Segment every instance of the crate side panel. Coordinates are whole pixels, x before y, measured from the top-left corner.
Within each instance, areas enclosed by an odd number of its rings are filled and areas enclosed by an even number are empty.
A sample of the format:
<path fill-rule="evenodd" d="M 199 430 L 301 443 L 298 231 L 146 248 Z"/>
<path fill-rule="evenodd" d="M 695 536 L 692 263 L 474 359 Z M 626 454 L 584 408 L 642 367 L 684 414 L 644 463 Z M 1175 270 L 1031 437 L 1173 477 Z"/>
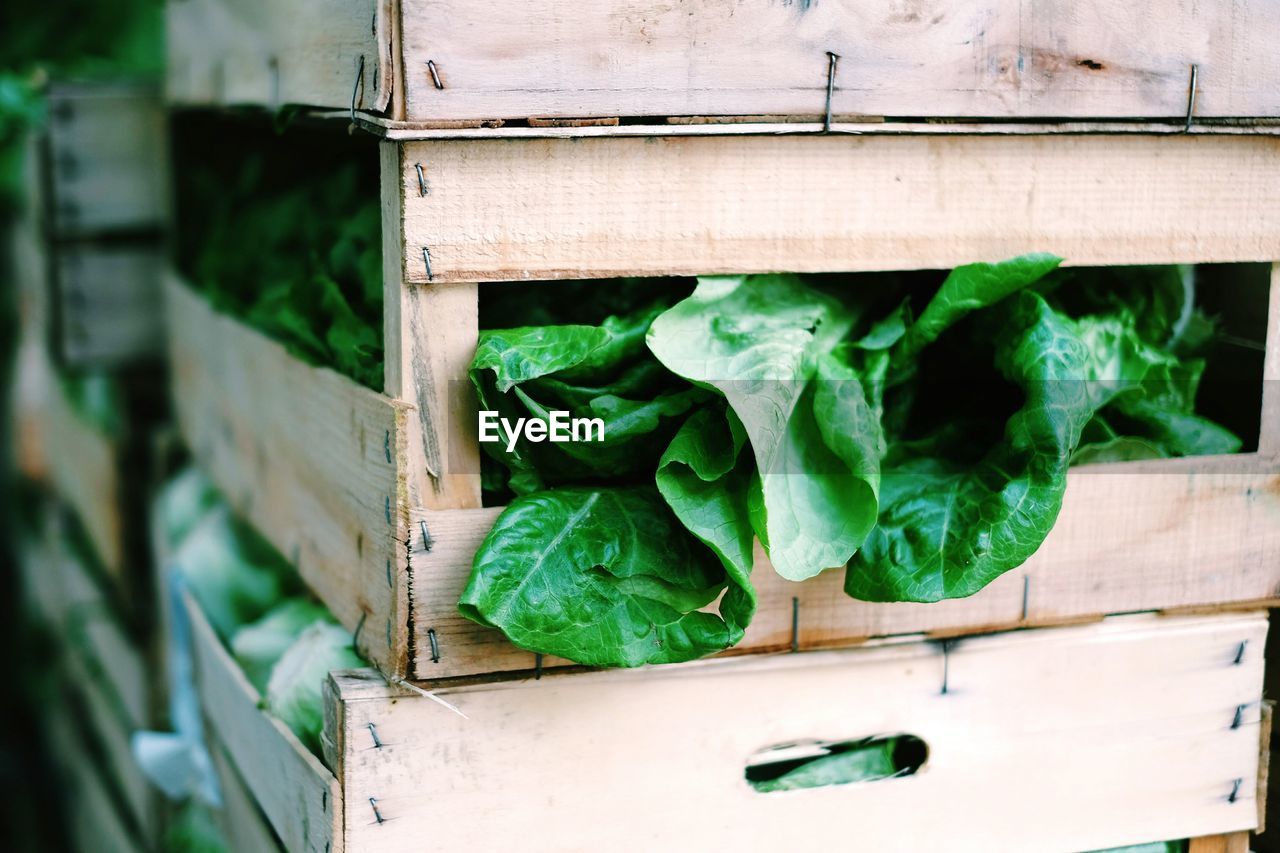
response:
<path fill-rule="evenodd" d="M 228 752 L 230 759 L 288 851 L 328 852 L 341 850 L 342 791 L 333 775 L 310 753 L 285 725 L 260 709 L 260 697 L 216 635 L 193 598 L 185 596 L 184 604 L 189 620 L 196 680 L 205 720 Z"/>
<path fill-rule="evenodd" d="M 227 749 L 215 738 L 206 738 L 211 758 L 218 776 L 219 788 L 222 799 L 222 808 L 218 813 L 218 822 L 232 849 L 240 853 L 278 853 L 282 849 L 265 817 L 231 760 Z"/>
<path fill-rule="evenodd" d="M 392 672 L 402 671 L 405 648 L 402 578 L 395 568 L 403 556 L 395 538 L 407 518 L 406 499 L 397 475 L 405 411 L 390 400 L 330 370 L 312 367 L 289 354 L 283 347 L 228 316 L 215 313 L 203 299 L 174 280 L 166 287 L 172 388 L 177 418 L 188 447 L 234 508 L 245 517 L 295 566 L 303 578 L 348 630 L 357 631 L 361 653 Z"/>
<path fill-rule="evenodd" d="M 997 635 L 949 643 L 897 643 L 869 649 L 718 661 L 644 671 L 546 675 L 542 680 L 438 690 L 466 719 L 424 697 L 355 695 L 344 701 L 345 785 L 349 845 L 391 851 L 415 849 L 427 833 L 443 847 L 506 846 L 553 850 L 585 849 L 607 837 L 620 849 L 788 849 L 797 837 L 838 845 L 848 841 L 849 824 L 832 816 L 856 816 L 857 835 L 869 850 L 1034 849 L 1055 853 L 1248 829 L 1256 825 L 1255 786 L 1265 615 L 1123 617 L 1094 625 Z M 841 740 L 896 733 L 914 734 L 929 746 L 928 760 L 917 774 L 903 778 L 777 794 L 757 794 L 743 779 L 747 759 L 761 749 L 810 739 Z M 368 724 L 375 724 L 382 747 L 370 743 Z M 363 806 L 375 800 L 382 822 Z M 929 803 L 929 820 L 920 820 L 920 803 Z M 1241 642 L 1249 652 L 1235 664 Z"/>
<path fill-rule="evenodd" d="M 169 102 L 186 105 L 255 105 L 273 108 L 293 104 L 336 109 L 385 110 L 391 93 L 392 47 L 388 30 L 391 0 L 185 0 L 165 6 L 168 53 L 166 93 Z"/>
<path fill-rule="evenodd" d="M 1280 115 L 1280 67 L 1268 50 L 1280 34 L 1280 11 L 1264 0 L 1192 4 L 1182 0 L 1081 6 L 1068 0 L 904 5 L 895 2 L 730 4 L 708 0 L 668 4 L 638 0 L 586 5 L 560 1 L 480 5 L 451 0 L 404 0 L 404 57 L 407 109 L 410 120 L 500 119 L 551 116 L 817 115 L 825 112 L 830 53 L 839 56 L 830 106 L 833 113 L 907 117 L 1088 118 L 1124 119 L 1183 116 L 1187 110 L 1191 65 L 1199 65 L 1195 112 L 1199 117 Z"/>
<path fill-rule="evenodd" d="M 480 140 L 461 145 L 431 140 L 404 144 L 404 276 L 409 283 L 427 283 L 426 248 L 435 282 L 794 271 L 801 272 L 944 268 L 1035 251 L 1054 252 L 1076 265 L 1194 262 L 1272 261 L 1280 251 L 1280 161 L 1280 138 L 1251 136 L 834 136 Z M 431 192 L 418 195 L 416 164 L 423 165 Z"/>
<path fill-rule="evenodd" d="M 756 615 L 736 653 L 790 649 L 793 627 L 799 648 L 810 648 L 855 643 L 866 638 L 913 633 L 953 634 L 998 628 L 1057 624 L 1124 612 L 1195 607 L 1262 601 L 1280 596 L 1280 466 L 1254 455 L 1086 467 L 1071 471 L 1063 508 L 1051 533 L 1035 555 L 973 596 L 931 604 L 859 602 L 843 593 L 843 570 L 832 570 L 802 583 L 787 582 L 774 572 L 758 546 L 753 578 L 760 599 Z M 472 557 L 500 512 L 499 508 L 459 512 L 414 511 L 410 555 L 417 649 L 429 648 L 428 630 L 435 630 L 439 661 L 420 655 L 414 661 L 414 677 L 427 679 L 534 668 L 534 654 L 511 646 L 499 632 L 465 620 L 456 607 L 470 573 Z M 423 531 L 431 536 L 430 550 L 426 549 Z"/>

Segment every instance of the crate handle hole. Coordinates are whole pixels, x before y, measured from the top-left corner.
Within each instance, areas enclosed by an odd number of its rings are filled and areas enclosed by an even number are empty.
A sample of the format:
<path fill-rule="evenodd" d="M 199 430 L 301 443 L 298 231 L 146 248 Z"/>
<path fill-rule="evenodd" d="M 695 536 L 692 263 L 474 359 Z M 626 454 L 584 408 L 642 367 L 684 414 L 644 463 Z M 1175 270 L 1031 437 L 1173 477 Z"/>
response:
<path fill-rule="evenodd" d="M 747 759 L 744 774 L 746 781 L 756 792 L 769 793 L 894 779 L 914 775 L 928 761 L 929 747 L 921 738 L 908 734 L 872 736 L 854 740 L 828 741 L 815 740 L 795 741 L 768 747 L 754 753 Z"/>

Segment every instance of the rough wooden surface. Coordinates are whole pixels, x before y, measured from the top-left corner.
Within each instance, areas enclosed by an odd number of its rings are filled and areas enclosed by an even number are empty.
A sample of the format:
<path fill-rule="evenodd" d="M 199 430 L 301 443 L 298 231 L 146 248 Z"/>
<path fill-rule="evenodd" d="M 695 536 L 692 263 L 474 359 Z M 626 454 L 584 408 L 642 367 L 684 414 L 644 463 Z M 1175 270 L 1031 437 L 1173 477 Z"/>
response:
<path fill-rule="evenodd" d="M 162 356 L 164 336 L 161 274 L 166 262 L 161 245 L 76 243 L 60 246 L 55 252 L 57 306 L 55 336 L 58 355 L 62 363 L 72 367 L 110 368 L 143 358 Z"/>
<path fill-rule="evenodd" d="M 833 112 L 891 116 L 1072 117 L 1169 117 L 1186 115 L 1191 64 L 1199 65 L 1195 112 L 1201 116 L 1263 116 L 1280 114 L 1280 65 L 1269 49 L 1280 36 L 1280 12 L 1273 3 L 1160 0 L 1131 4 L 1076 4 L 1068 0 L 959 3 L 840 2 L 748 3 L 699 0 L 673 4 L 639 0 L 592 4 L 555 0 L 477 5 L 456 0 L 403 0 L 403 43 L 408 119 L 788 114 L 825 112 L 830 52 L 839 56 L 831 105 Z M 427 61 L 435 62 L 440 88 L 427 70 Z"/>
<path fill-rule="evenodd" d="M 250 521 L 298 570 L 305 581 L 349 630 L 355 631 L 361 652 L 389 672 L 403 672 L 406 650 L 404 578 L 394 568 L 404 553 L 396 538 L 407 522 L 407 496 L 398 460 L 403 453 L 405 408 L 333 371 L 304 364 L 279 345 L 228 316 L 215 313 L 204 300 L 175 280 L 166 289 L 170 335 L 171 381 L 176 415 L 186 441 L 199 463 L 237 511 Z"/>
<path fill-rule="evenodd" d="M 217 774 L 223 807 L 217 811 L 217 823 L 228 843 L 228 849 L 237 853 L 278 853 L 282 849 L 259 806 L 232 762 L 225 746 L 215 738 L 207 738 L 207 746 Z"/>
<path fill-rule="evenodd" d="M 738 137 L 440 142 L 405 142 L 401 163 L 405 279 L 416 284 L 428 283 L 422 249 L 429 250 L 434 283 L 639 275 L 944 268 L 978 260 L 994 260 L 1029 251 L 1051 251 L 1078 265 L 1275 260 L 1280 251 L 1280 152 L 1280 138 L 1240 136 L 1165 137 L 1102 135 L 1098 136 L 1006 136 Z M 417 194 L 417 163 L 430 177 L 430 193 Z"/>
<path fill-rule="evenodd" d="M 916 633 L 952 634 L 1018 626 L 1058 624 L 1116 613 L 1267 600 L 1280 595 L 1280 464 L 1252 455 L 1084 467 L 1071 471 L 1063 509 L 1047 540 L 1032 558 L 971 597 L 930 604 L 858 602 L 843 593 L 843 570 L 833 570 L 799 584 L 778 577 L 758 547 L 752 579 L 759 596 L 758 612 L 734 653 L 789 650 L 794 629 L 798 646 L 805 649 L 855 643 L 867 638 Z M 410 556 L 414 588 L 415 678 L 427 679 L 534 668 L 534 654 L 512 647 L 502 634 L 464 619 L 455 606 L 469 576 L 473 555 L 499 513 L 499 508 L 448 512 L 415 511 Z M 426 654 L 429 631 L 434 631 L 441 660 L 433 662 Z M 424 546 L 423 529 L 431 535 L 430 551 Z"/>
<path fill-rule="evenodd" d="M 1249 853 L 1250 847 L 1250 837 L 1248 832 L 1232 833 L 1191 839 L 1188 848 L 1188 853 Z"/>
<path fill-rule="evenodd" d="M 387 395 L 413 406 L 417 413 L 407 423 L 408 481 L 411 504 L 435 509 L 476 507 L 480 506 L 479 449 L 474 437 L 476 403 L 466 374 L 478 337 L 478 290 L 473 283 L 427 288 L 405 287 L 403 275 L 404 248 L 402 226 L 406 192 L 425 197 L 430 191 L 430 177 L 424 167 L 419 177 L 418 164 L 407 164 L 414 180 L 408 188 L 401 183 L 403 147 L 390 142 L 380 145 L 383 209 L 384 277 L 384 338 L 386 345 L 385 391 Z"/>
<path fill-rule="evenodd" d="M 343 849 L 342 820 L 343 791 L 338 781 L 283 723 L 263 712 L 259 706 L 261 699 L 230 654 L 224 648 L 195 601 L 188 594 L 183 602 L 190 622 L 196 682 L 206 722 L 227 750 L 232 766 L 236 768 L 287 850 L 314 853 L 334 853 Z"/>
<path fill-rule="evenodd" d="M 257 105 L 272 108 L 293 104 L 348 109 L 355 108 L 380 112 L 386 108 L 392 93 L 391 0 L 183 0 L 166 5 L 166 98 L 172 103 L 184 105 Z"/>
<path fill-rule="evenodd" d="M 790 849 L 801 836 L 808 846 L 844 846 L 854 823 L 860 847 L 875 850 L 1033 850 L 1063 853 L 1248 829 L 1256 825 L 1255 791 L 1265 615 L 1121 617 L 1090 626 L 1004 634 L 949 643 L 892 643 L 869 649 L 705 662 L 682 667 L 580 674 L 439 690 L 466 718 L 424 698 L 362 678 L 338 678 L 345 742 L 343 768 L 348 849 L 419 850 L 425 837 L 447 849 L 586 850 L 607 837 L 616 849 Z M 777 794 L 757 794 L 743 780 L 747 758 L 763 748 L 810 739 L 841 740 L 895 733 L 914 734 L 929 746 L 928 760 L 917 774 L 905 778 Z M 1247 653 L 1234 663 L 1242 641 Z"/>

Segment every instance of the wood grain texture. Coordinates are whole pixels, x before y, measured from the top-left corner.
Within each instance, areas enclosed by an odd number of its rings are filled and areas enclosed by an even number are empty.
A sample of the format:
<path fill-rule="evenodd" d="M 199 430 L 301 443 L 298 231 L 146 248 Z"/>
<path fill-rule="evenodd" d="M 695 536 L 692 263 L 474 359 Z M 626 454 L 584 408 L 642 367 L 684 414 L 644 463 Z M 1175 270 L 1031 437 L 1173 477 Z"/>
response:
<path fill-rule="evenodd" d="M 80 237 L 120 231 L 159 230 L 165 222 L 168 196 L 165 117 L 158 90 L 109 84 L 54 87 L 49 93 L 47 138 L 44 165 L 48 173 L 45 185 L 50 193 L 47 208 L 49 226 L 57 237 Z"/>
<path fill-rule="evenodd" d="M 833 570 L 799 584 L 778 577 L 758 545 L 752 579 L 759 597 L 758 610 L 742 641 L 731 654 L 787 651 L 792 639 L 793 597 L 798 607 L 797 640 L 802 650 L 853 644 L 870 638 L 907 634 L 953 635 L 1001 628 L 1060 624 L 1120 613 L 1263 601 L 1280 595 L 1280 465 L 1254 455 L 1080 467 L 1070 473 L 1063 508 L 1049 537 L 1033 557 L 971 597 L 930 604 L 858 602 L 843 593 L 843 570 Z M 414 678 L 432 679 L 534 668 L 534 654 L 511 646 L 501 633 L 466 620 L 457 611 L 457 602 L 469 576 L 473 556 L 501 509 L 440 512 L 415 510 L 410 552 L 416 649 L 428 649 L 427 630 L 434 630 L 441 659 L 434 662 L 420 651 L 413 661 Z M 431 536 L 430 551 L 424 546 L 423 529 Z"/>
<path fill-rule="evenodd" d="M 240 853 L 279 853 L 282 849 L 271 827 L 232 761 L 226 747 L 215 738 L 206 738 L 209 753 L 218 777 L 219 789 L 222 799 L 222 808 L 216 811 L 217 823 L 227 841 L 228 849 Z"/>
<path fill-rule="evenodd" d="M 407 523 L 407 493 L 402 474 L 405 408 L 331 370 L 305 365 L 282 347 L 229 316 L 217 314 L 201 298 L 175 280 L 166 287 L 173 400 L 181 432 L 199 463 L 232 505 L 296 566 L 301 576 L 347 629 L 356 632 L 359 651 L 389 672 L 404 672 L 406 656 L 406 584 L 394 567 L 404 558 L 398 540 Z"/>
<path fill-rule="evenodd" d="M 1105 135 L 1097 136 L 953 136 L 637 138 L 404 143 L 402 158 L 404 278 L 414 284 L 428 283 L 422 249 L 429 248 L 434 282 L 795 271 L 800 272 L 941 268 L 1035 251 L 1053 251 L 1075 265 L 1275 260 L 1280 253 L 1280 138 L 1240 136 L 1164 137 Z M 414 190 L 418 162 L 429 176 L 431 192 L 420 197 Z"/>
<path fill-rule="evenodd" d="M 345 737 L 343 771 L 348 849 L 418 850 L 426 836 L 443 849 L 589 850 L 607 837 L 613 849 L 791 849 L 801 836 L 808 846 L 843 847 L 855 817 L 859 846 L 872 850 L 1032 850 L 1062 853 L 1249 829 L 1257 823 L 1254 790 L 1263 661 L 1258 653 L 1233 664 L 1240 642 L 1256 650 L 1266 634 L 1264 614 L 1213 617 L 1121 617 L 1094 625 L 978 637 L 951 644 L 900 641 L 866 649 L 704 662 L 672 668 L 545 676 L 542 680 L 441 688 L 438 693 L 467 714 L 466 720 L 428 699 L 362 679 L 337 677 Z M 763 748 L 810 739 L 843 740 L 893 733 L 913 733 L 929 746 L 928 760 L 915 776 L 778 794 L 757 794 L 743 780 L 747 758 Z M 372 745 L 368 725 L 375 724 L 382 747 Z M 369 800 L 375 801 L 383 822 L 374 821 Z M 929 820 L 919 820 L 921 803 L 928 803 Z M 1230 728 L 1241 705 L 1241 725 Z"/>
<path fill-rule="evenodd" d="M 166 97 L 171 103 L 185 105 L 256 105 L 276 108 L 287 104 L 349 109 L 355 94 L 355 108 L 383 112 L 391 96 L 393 62 L 390 33 L 392 0 L 183 0 L 166 5 Z M 363 72 L 357 86 L 357 74 L 363 56 Z"/>
<path fill-rule="evenodd" d="M 456 284 L 425 288 L 405 287 L 403 276 L 404 247 L 401 228 L 406 194 L 429 195 L 430 179 L 424 167 L 420 180 L 416 163 L 407 165 L 414 179 L 410 188 L 402 184 L 402 148 L 392 142 L 380 145 L 383 212 L 384 325 L 386 394 L 414 406 L 417 416 L 407 420 L 408 469 L 407 474 L 411 504 L 435 509 L 480 507 L 479 448 L 474 440 L 476 403 L 466 374 L 478 337 L 478 290 L 475 284 Z"/>
<path fill-rule="evenodd" d="M 829 52 L 840 55 L 831 107 L 834 112 L 889 116 L 1134 118 L 1183 116 L 1187 109 L 1190 65 L 1198 64 L 1197 116 L 1268 116 L 1280 114 L 1280 66 L 1269 48 L 1280 36 L 1280 12 L 1272 3 L 1173 0 L 1081 5 L 1069 0 L 903 4 L 892 0 L 758 3 L 699 0 L 674 4 L 635 0 L 590 5 L 557 0 L 477 5 L 456 0 L 403 0 L 403 43 L 407 113 L 410 119 L 791 114 L 825 112 Z M 428 74 L 426 62 L 435 62 L 442 88 Z"/>
<path fill-rule="evenodd" d="M 195 676 L 204 716 L 215 737 L 226 747 L 232 766 L 237 770 L 287 851 L 342 851 L 343 791 L 337 780 L 283 723 L 260 710 L 261 698 L 216 635 L 193 598 L 185 594 L 184 604 L 190 623 Z"/>

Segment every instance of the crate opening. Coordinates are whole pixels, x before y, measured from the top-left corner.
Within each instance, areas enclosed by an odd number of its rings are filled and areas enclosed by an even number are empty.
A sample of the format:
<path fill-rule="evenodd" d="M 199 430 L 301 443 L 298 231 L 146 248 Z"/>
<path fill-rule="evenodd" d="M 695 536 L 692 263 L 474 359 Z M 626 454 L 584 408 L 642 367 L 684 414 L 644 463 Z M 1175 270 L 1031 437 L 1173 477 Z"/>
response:
<path fill-rule="evenodd" d="M 1078 391 L 1103 400 L 1072 450 L 1070 465 L 1105 463 L 1254 452 L 1259 446 L 1264 349 L 1267 336 L 1270 264 L 1258 264 L 1058 268 L 1023 289 L 1041 295 L 1060 319 L 1084 340 L 1090 356 L 1085 367 L 1073 367 L 1068 381 L 1035 379 L 1018 382 L 1009 375 L 1010 355 L 999 347 L 1001 323 L 994 308 L 964 309 L 929 343 L 893 362 L 899 377 L 885 383 L 883 424 L 894 433 L 890 445 L 944 443 L 948 460 L 971 465 L 1002 443 L 1006 429 L 1036 387 L 1065 400 Z M 538 374 L 512 394 L 484 393 L 486 417 L 539 420 L 562 408 L 570 419 L 618 412 L 619 406 L 661 400 L 689 386 L 659 381 L 669 375 L 648 355 L 644 333 L 618 333 L 681 302 L 694 291 L 696 279 L 664 277 L 483 284 L 478 290 L 482 354 L 487 331 L 538 328 L 540 353 L 524 356 L 519 337 L 502 336 L 506 353 Z M 843 300 L 856 317 L 842 347 L 862 348 L 869 334 L 897 315 L 911 326 L 929 309 L 949 271 L 802 275 L 802 286 Z M 521 441 L 526 463 L 547 472 L 545 486 L 592 483 L 609 459 L 607 485 L 652 481 L 653 467 L 638 463 L 669 442 L 688 411 L 660 411 L 653 428 L 625 454 L 603 445 L 590 459 Z M 547 351 L 579 344 L 592 333 L 631 338 L 625 356 L 612 355 L 608 365 L 589 364 L 537 373 Z M 511 489 L 490 429 L 484 438 L 480 459 L 485 505 L 508 504 L 527 484 Z M 753 335 L 755 326 L 726 316 L 707 335 Z M 567 341 L 542 327 L 583 327 L 582 340 Z M 761 391 L 742 383 L 759 382 L 749 375 L 735 386 L 745 395 Z M 765 299 L 759 312 L 789 309 Z M 722 391 L 736 376 L 712 384 Z"/>
<path fill-rule="evenodd" d="M 761 794 L 883 780 L 913 775 L 923 767 L 928 760 L 929 748 L 921 738 L 908 734 L 896 734 L 841 741 L 801 741 L 775 745 L 754 753 L 747 760 L 744 776 L 753 789 Z"/>

